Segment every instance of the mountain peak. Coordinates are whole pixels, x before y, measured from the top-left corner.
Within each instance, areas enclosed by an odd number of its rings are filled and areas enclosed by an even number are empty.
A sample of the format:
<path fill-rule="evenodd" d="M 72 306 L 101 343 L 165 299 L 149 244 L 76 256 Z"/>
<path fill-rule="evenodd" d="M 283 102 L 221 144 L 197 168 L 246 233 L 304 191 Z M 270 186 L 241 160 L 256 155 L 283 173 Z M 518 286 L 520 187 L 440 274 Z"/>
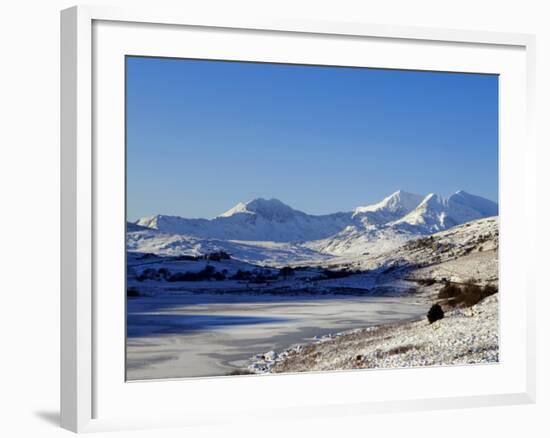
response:
<path fill-rule="evenodd" d="M 291 208 L 279 200 L 280 199 L 272 198 L 268 199 L 264 198 L 256 198 L 246 203 L 247 206 L 252 209 L 265 208 Z"/>
<path fill-rule="evenodd" d="M 283 219 L 291 216 L 298 212 L 279 200 L 274 198 L 269 199 L 261 198 L 257 198 L 245 203 L 241 202 L 236 205 L 232 208 L 221 214 L 217 217 L 230 217 L 239 214 L 249 214 L 258 215 L 268 219 Z"/>
<path fill-rule="evenodd" d="M 424 233 L 431 233 L 443 230 L 459 224 L 486 217 L 498 215 L 498 205 L 490 200 L 460 190 L 447 198 L 432 193 L 428 194 L 416 208 L 404 217 L 396 221 L 393 225 L 403 226 L 407 228 L 414 227 L 420 227 Z"/>
<path fill-rule="evenodd" d="M 354 214 L 368 213 L 369 212 L 385 211 L 393 213 L 404 213 L 412 210 L 423 200 L 423 196 L 407 192 L 403 190 L 398 190 L 377 203 L 370 205 L 357 207 L 354 212 Z"/>
<path fill-rule="evenodd" d="M 411 195 L 411 193 L 404 191 L 406 190 L 399 189 L 387 197 L 389 198 L 394 197 L 398 197 L 402 195 L 405 196 Z"/>

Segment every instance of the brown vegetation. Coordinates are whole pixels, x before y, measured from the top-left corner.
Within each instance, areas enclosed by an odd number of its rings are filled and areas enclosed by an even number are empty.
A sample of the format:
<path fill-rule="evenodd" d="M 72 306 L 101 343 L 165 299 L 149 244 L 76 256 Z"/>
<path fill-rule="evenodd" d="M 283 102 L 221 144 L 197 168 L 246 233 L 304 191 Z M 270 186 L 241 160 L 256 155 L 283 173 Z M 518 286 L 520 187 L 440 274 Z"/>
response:
<path fill-rule="evenodd" d="M 446 283 L 440 291 L 439 290 L 438 298 L 445 301 L 443 302 L 451 307 L 470 307 L 476 304 L 485 298 L 498 292 L 498 287 L 491 285 L 480 286 L 471 281 L 468 282 L 463 284 Z"/>

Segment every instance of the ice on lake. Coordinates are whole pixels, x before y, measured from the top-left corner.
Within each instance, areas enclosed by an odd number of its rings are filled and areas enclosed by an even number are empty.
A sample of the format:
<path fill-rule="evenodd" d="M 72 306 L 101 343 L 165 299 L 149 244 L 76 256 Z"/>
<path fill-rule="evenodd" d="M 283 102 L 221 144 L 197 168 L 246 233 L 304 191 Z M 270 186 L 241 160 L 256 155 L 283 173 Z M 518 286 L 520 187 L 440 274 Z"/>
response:
<path fill-rule="evenodd" d="M 352 329 L 415 318 L 425 314 L 427 307 L 425 302 L 414 297 L 292 296 L 232 294 L 160 293 L 154 297 L 128 298 L 127 317 L 127 380 L 217 376 L 227 375 L 237 369 L 245 368 L 254 355 L 271 350 L 281 351 L 294 344 L 309 342 L 316 337 Z"/>

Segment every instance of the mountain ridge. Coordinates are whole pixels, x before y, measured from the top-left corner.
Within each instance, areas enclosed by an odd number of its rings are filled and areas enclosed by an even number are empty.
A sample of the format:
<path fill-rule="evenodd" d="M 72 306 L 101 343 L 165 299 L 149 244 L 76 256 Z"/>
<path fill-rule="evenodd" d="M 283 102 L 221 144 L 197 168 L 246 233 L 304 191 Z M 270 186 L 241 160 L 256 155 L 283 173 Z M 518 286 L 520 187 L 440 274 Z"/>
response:
<path fill-rule="evenodd" d="M 498 205 L 492 201 L 459 190 L 447 198 L 431 193 L 424 196 L 398 190 L 377 203 L 358 207 L 352 211 L 323 215 L 312 215 L 296 210 L 276 199 L 257 199 L 239 204 L 213 219 L 188 219 L 175 216 L 156 215 L 127 224 L 127 247 L 129 251 L 151 252 L 175 255 L 182 254 L 198 254 L 220 250 L 227 251 L 237 258 L 257 262 L 270 260 L 277 263 L 305 262 L 335 256 L 370 256 L 393 250 L 411 239 L 439 232 L 470 221 L 498 215 Z"/>
<path fill-rule="evenodd" d="M 311 241 L 325 239 L 342 233 L 359 232 L 389 228 L 420 234 L 426 234 L 444 230 L 467 221 L 498 215 L 498 205 L 490 200 L 459 190 L 447 198 L 431 193 L 425 196 L 398 190 L 377 203 L 357 207 L 353 211 L 319 215 L 312 215 L 293 208 L 277 199 L 257 198 L 247 202 L 240 202 L 232 208 L 212 219 L 190 219 L 177 216 L 157 215 L 139 219 L 134 224 L 138 226 L 157 230 L 170 234 L 190 235 L 196 237 L 231 240 L 272 241 L 276 242 Z"/>

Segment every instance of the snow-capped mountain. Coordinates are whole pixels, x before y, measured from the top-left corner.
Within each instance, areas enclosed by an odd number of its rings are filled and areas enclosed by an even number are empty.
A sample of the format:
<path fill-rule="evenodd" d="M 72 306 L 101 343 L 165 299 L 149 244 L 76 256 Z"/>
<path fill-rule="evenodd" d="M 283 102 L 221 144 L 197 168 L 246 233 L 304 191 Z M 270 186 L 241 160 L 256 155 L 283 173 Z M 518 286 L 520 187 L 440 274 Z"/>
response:
<path fill-rule="evenodd" d="M 372 225 L 379 226 L 398 219 L 409 213 L 419 205 L 424 198 L 420 195 L 412 194 L 400 190 L 383 199 L 380 203 L 359 207 L 354 210 L 352 218 L 359 221 L 366 226 Z"/>
<path fill-rule="evenodd" d="M 498 215 L 498 205 L 492 201 L 461 191 L 459 191 L 447 198 L 443 198 L 434 194 L 428 194 L 416 208 L 400 219 L 391 224 L 393 227 L 400 228 L 423 234 L 428 234 L 444 230 L 463 223 L 482 218 Z"/>
<path fill-rule="evenodd" d="M 374 204 L 358 207 L 352 211 L 323 215 L 312 215 L 296 210 L 276 199 L 256 199 L 236 206 L 212 219 L 188 219 L 175 216 L 159 215 L 138 220 L 135 224 L 128 224 L 127 249 L 135 251 L 175 254 L 197 254 L 204 250 L 216 248 L 227 250 L 233 254 L 241 254 L 243 260 L 257 261 L 273 252 L 273 259 L 291 261 L 295 259 L 322 258 L 328 255 L 371 255 L 390 250 L 413 238 L 445 230 L 472 220 L 498 215 L 498 205 L 492 201 L 460 191 L 446 198 L 433 194 L 425 196 L 399 191 Z"/>
<path fill-rule="evenodd" d="M 373 255 L 396 248 L 408 240 L 417 236 L 430 234 L 440 231 L 474 220 L 498 215 L 498 205 L 492 201 L 460 191 L 446 198 L 433 194 L 429 194 L 425 197 L 401 191 L 397 191 L 377 204 L 356 209 L 353 215 L 354 222 L 333 236 L 313 242 L 309 242 L 305 245 L 322 253 L 329 253 L 335 255 Z"/>
<path fill-rule="evenodd" d="M 244 203 L 240 203 L 231 209 L 211 220 L 203 219 L 187 219 L 179 217 L 159 215 L 138 220 L 135 224 L 171 234 L 187 235 L 196 237 L 229 240 L 286 242 L 315 240 L 328 237 L 336 233 L 349 223 L 350 213 L 338 213 L 327 215 L 310 215 L 294 209 L 276 199 L 265 200 L 260 198 Z"/>
<path fill-rule="evenodd" d="M 218 216 L 218 218 L 226 217 L 230 217 L 242 214 L 253 215 L 257 215 L 270 220 L 283 221 L 290 220 L 297 215 L 304 215 L 304 213 L 293 209 L 277 199 L 268 199 L 259 198 L 245 203 L 241 202 L 229 210 Z"/>

